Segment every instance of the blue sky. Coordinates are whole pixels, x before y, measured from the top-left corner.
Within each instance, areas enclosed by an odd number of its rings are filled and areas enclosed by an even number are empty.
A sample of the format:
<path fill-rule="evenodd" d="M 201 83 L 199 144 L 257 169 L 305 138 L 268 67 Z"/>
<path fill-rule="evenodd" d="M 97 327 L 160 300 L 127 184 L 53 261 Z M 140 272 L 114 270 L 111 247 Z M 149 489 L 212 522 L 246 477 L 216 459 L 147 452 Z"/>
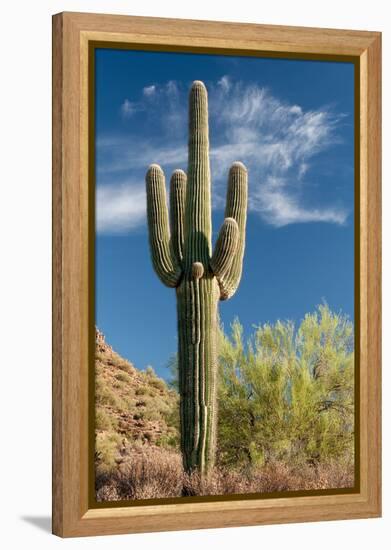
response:
<path fill-rule="evenodd" d="M 141 369 L 151 364 L 160 376 L 168 377 L 166 363 L 177 347 L 175 292 L 163 286 L 153 271 L 149 255 L 147 228 L 145 222 L 145 172 L 152 162 L 162 165 L 167 181 L 175 168 L 187 169 L 187 98 L 192 80 L 203 80 L 208 89 L 209 103 L 214 240 L 223 220 L 227 176 L 230 165 L 237 160 L 244 162 L 249 170 L 249 202 L 246 246 L 242 281 L 234 298 L 220 304 L 220 315 L 226 329 L 237 315 L 249 336 L 254 325 L 288 319 L 298 322 L 324 300 L 336 311 L 354 316 L 354 66 L 346 63 L 98 49 L 96 53 L 96 265 L 96 323 L 114 349 Z"/>

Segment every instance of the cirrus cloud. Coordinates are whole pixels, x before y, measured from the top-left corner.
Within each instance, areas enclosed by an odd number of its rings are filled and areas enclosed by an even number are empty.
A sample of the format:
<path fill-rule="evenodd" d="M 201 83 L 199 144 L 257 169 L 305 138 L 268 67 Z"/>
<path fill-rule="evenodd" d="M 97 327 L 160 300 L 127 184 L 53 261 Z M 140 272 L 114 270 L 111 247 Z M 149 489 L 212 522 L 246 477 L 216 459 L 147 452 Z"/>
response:
<path fill-rule="evenodd" d="M 266 223 L 278 228 L 293 223 L 321 222 L 344 225 L 350 211 L 336 200 L 327 202 L 317 200 L 311 194 L 314 177 L 313 164 L 317 157 L 339 143 L 338 127 L 345 116 L 325 106 L 305 111 L 302 106 L 284 101 L 259 84 L 234 81 L 227 75 L 223 75 L 218 81 L 208 83 L 211 145 L 210 154 L 214 191 L 214 208 L 220 208 L 224 202 L 226 179 L 230 164 L 239 159 L 249 168 L 249 208 Z M 170 80 L 164 84 L 149 84 L 142 89 L 140 100 L 122 105 L 128 119 L 137 111 L 145 112 L 145 135 L 135 135 L 130 132 L 125 135 L 99 136 L 97 140 L 97 209 L 98 231 L 129 231 L 145 222 L 145 196 L 143 180 L 146 168 L 152 162 L 158 162 L 168 172 L 176 168 L 187 168 L 187 101 L 188 85 Z M 131 173 L 133 184 L 117 184 L 118 177 L 129 177 Z"/>
<path fill-rule="evenodd" d="M 128 232 L 141 224 L 145 218 L 146 212 L 146 202 L 144 186 L 136 182 L 128 181 L 114 184 L 98 185 L 96 195 L 96 230 L 98 233 L 113 234 Z"/>

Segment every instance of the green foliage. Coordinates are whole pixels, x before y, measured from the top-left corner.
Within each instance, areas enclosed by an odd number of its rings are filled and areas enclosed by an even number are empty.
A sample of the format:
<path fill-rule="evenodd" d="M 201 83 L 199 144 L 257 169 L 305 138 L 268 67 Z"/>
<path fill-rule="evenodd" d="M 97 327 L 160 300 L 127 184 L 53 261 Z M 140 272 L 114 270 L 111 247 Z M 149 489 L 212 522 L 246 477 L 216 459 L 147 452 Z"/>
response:
<path fill-rule="evenodd" d="M 117 409 L 124 409 L 124 403 L 122 399 L 107 386 L 102 386 L 102 382 L 100 380 L 96 385 L 96 402 L 97 406 L 102 406 L 104 405 L 116 408 Z"/>
<path fill-rule="evenodd" d="M 115 366 L 119 369 L 129 374 L 132 374 L 134 371 L 134 367 L 128 362 L 124 360 L 120 361 Z"/>
<path fill-rule="evenodd" d="M 321 305 L 315 313 L 306 315 L 296 331 L 292 322 L 278 322 L 274 325 L 266 324 L 257 328 L 247 344 L 243 343 L 243 331 L 238 319 L 233 323 L 230 338 L 221 333 L 220 360 L 218 448 L 218 459 L 221 464 L 232 466 L 244 465 L 255 466 L 280 461 L 299 464 L 306 463 L 316 464 L 335 459 L 351 461 L 353 457 L 354 419 L 354 375 L 353 326 L 347 318 L 331 312 L 327 305 Z"/>
<path fill-rule="evenodd" d="M 116 418 L 111 415 L 109 415 L 107 411 L 103 408 L 98 408 L 96 411 L 95 420 L 95 424 L 96 430 L 108 431 L 109 430 L 114 430 L 118 427 L 118 422 Z"/>
<path fill-rule="evenodd" d="M 164 434 L 157 440 L 156 445 L 160 447 L 170 449 L 170 448 L 174 449 L 178 449 L 180 441 L 179 442 L 178 430 L 174 430 L 165 434 Z"/>
<path fill-rule="evenodd" d="M 274 470 L 278 470 L 279 487 L 328 487 L 351 486 L 354 451 L 354 340 L 353 325 L 346 317 L 332 312 L 327 305 L 320 305 L 314 313 L 307 314 L 297 327 L 288 321 L 256 327 L 248 342 L 244 339 L 242 326 L 237 319 L 233 324 L 228 336 L 220 329 L 219 338 L 218 379 L 218 401 L 219 415 L 217 443 L 217 469 L 227 475 L 239 476 L 240 480 L 254 480 L 255 488 L 259 482 L 266 483 L 266 478 L 275 479 Z M 117 377 L 127 372 L 112 365 L 112 353 L 107 359 L 102 355 L 96 366 L 96 457 L 97 473 L 113 472 L 128 453 L 133 454 L 138 440 L 148 447 L 171 451 L 179 449 L 179 396 L 177 390 L 178 362 L 175 355 L 170 359 L 171 389 L 150 369 L 144 372 L 130 367 L 131 383 L 120 382 Z M 302 472 L 304 477 L 301 484 L 295 485 Z M 285 471 L 290 480 L 284 481 Z"/>
<path fill-rule="evenodd" d="M 176 353 L 171 355 L 167 363 L 167 367 L 170 374 L 170 378 L 168 382 L 168 386 L 172 389 L 179 392 L 178 368 L 178 354 Z"/>
<path fill-rule="evenodd" d="M 106 432 L 97 435 L 95 442 L 96 464 L 98 473 L 113 471 L 116 467 L 116 463 L 119 457 L 119 453 L 122 442 L 120 435 L 114 432 Z"/>
<path fill-rule="evenodd" d="M 145 371 L 140 371 L 105 344 L 103 335 L 100 333 L 95 365 L 95 419 L 96 451 L 95 462 L 97 470 L 102 473 L 111 472 L 121 464 L 126 453 L 132 452 L 138 442 L 178 450 L 179 420 L 178 393 L 167 387 L 163 380 L 157 377 L 151 366 Z"/>
<path fill-rule="evenodd" d="M 125 372 L 120 372 L 115 375 L 115 378 L 120 382 L 129 384 L 131 381 L 131 379 L 129 375 Z"/>
<path fill-rule="evenodd" d="M 155 371 L 151 365 L 150 365 L 146 367 L 145 373 L 146 375 L 152 377 L 156 377 Z"/>

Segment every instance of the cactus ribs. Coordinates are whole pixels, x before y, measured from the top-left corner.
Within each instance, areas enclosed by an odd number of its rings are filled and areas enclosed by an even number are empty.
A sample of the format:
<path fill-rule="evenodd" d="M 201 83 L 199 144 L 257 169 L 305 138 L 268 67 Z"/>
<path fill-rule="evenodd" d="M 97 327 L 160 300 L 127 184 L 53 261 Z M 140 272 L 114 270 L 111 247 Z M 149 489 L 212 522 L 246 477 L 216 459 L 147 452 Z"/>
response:
<path fill-rule="evenodd" d="M 235 292 L 241 279 L 245 240 L 247 201 L 247 170 L 241 162 L 234 162 L 229 171 L 225 218 L 212 254 L 211 189 L 209 154 L 208 105 L 206 85 L 196 80 L 191 87 L 189 101 L 189 130 L 188 173 L 178 169 L 173 172 L 170 183 L 170 222 L 167 208 L 165 178 L 162 169 L 156 163 L 150 166 L 146 176 L 147 200 L 147 211 L 151 257 L 155 271 L 165 285 L 176 289 L 177 298 L 179 383 L 180 401 L 181 445 L 184 467 L 187 472 L 197 471 L 203 476 L 214 466 L 216 442 L 217 406 L 216 400 L 217 358 L 218 302 L 230 298 Z"/>

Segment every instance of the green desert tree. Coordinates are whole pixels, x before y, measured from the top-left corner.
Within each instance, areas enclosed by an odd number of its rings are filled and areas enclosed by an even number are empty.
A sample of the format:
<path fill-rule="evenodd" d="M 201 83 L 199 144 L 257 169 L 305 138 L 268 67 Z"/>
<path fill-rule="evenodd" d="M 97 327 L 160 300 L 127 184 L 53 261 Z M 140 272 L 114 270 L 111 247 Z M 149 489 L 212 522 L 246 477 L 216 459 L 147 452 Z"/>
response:
<path fill-rule="evenodd" d="M 327 305 L 321 305 L 314 314 L 307 314 L 296 331 L 292 322 L 278 322 L 273 325 L 266 324 L 257 328 L 247 343 L 243 342 L 243 330 L 238 320 L 233 323 L 229 337 L 221 331 L 220 359 L 218 447 L 218 460 L 221 464 L 233 466 L 253 466 L 276 461 L 286 461 L 299 464 L 305 462 L 315 464 L 336 459 L 341 460 L 352 460 L 354 435 L 354 374 L 353 325 L 346 317 L 331 312 Z"/>

